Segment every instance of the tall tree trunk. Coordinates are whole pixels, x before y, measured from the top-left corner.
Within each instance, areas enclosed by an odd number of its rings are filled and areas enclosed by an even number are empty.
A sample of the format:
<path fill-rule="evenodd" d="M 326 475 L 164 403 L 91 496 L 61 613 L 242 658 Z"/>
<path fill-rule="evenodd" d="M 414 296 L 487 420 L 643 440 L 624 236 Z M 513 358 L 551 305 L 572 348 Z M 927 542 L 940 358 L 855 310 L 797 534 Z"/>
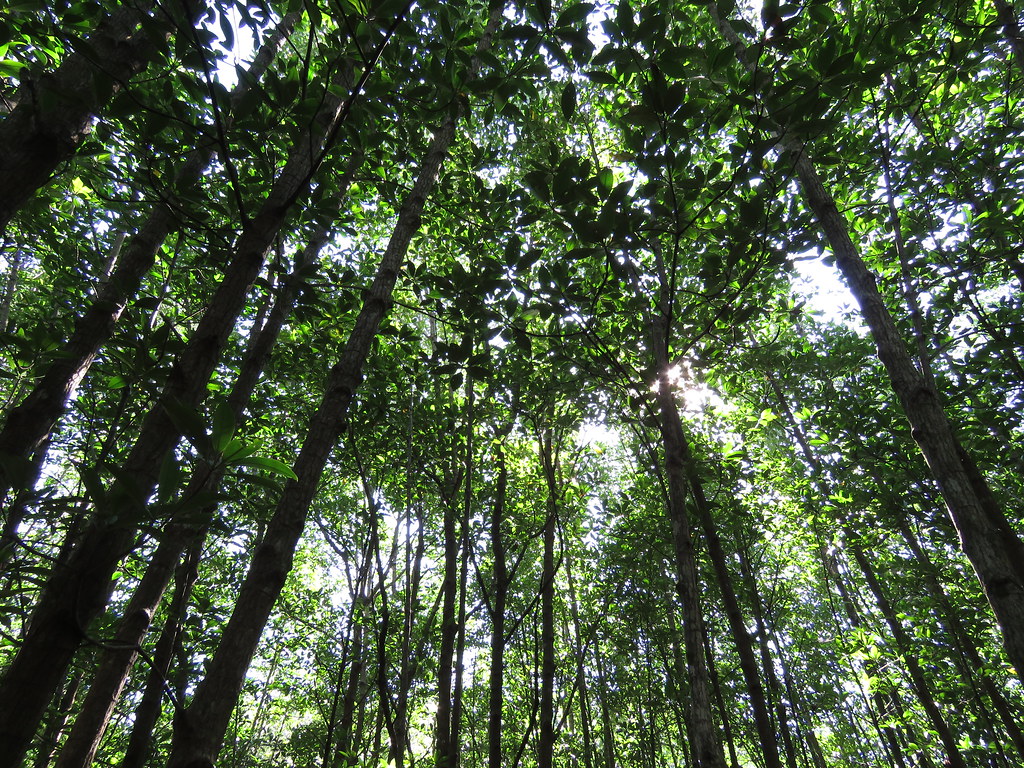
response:
<path fill-rule="evenodd" d="M 746 628 L 746 621 L 741 610 L 733 581 L 710 506 L 705 495 L 702 481 L 685 432 L 681 430 L 680 448 L 684 471 L 694 503 L 699 524 L 703 532 L 709 555 L 721 592 L 727 620 L 737 649 L 741 669 L 750 699 L 756 729 L 766 768 L 782 768 L 776 734 L 772 724 L 767 700 L 758 670 L 757 660 L 750 635 Z"/>
<path fill-rule="evenodd" d="M 537 768 L 551 768 L 553 762 L 555 739 L 554 691 L 556 670 L 554 612 L 554 584 L 556 575 L 555 544 L 559 494 L 557 474 L 559 461 L 558 446 L 553 445 L 553 427 L 545 426 L 538 432 L 537 440 L 546 486 L 546 512 L 543 533 L 543 551 L 540 589 L 541 617 L 540 719 L 537 749 Z"/>
<path fill-rule="evenodd" d="M 667 511 L 672 526 L 678 594 L 680 599 L 690 692 L 690 704 L 688 712 L 688 735 L 694 758 L 694 768 L 725 768 L 725 759 L 712 712 L 708 670 L 704 654 L 703 639 L 706 633 L 701 605 L 696 556 L 689 514 L 686 507 L 685 438 L 669 376 L 669 319 L 666 313 L 652 321 L 654 352 L 658 375 L 655 397 L 664 451 L 664 463 L 668 489 Z"/>
<path fill-rule="evenodd" d="M 75 702 L 84 674 L 79 671 L 74 673 L 68 682 L 45 728 L 33 762 L 33 768 L 45 768 L 49 765 Z"/>
<path fill-rule="evenodd" d="M 574 639 L 574 650 L 576 673 L 576 687 L 579 693 L 579 713 L 583 742 L 584 768 L 594 768 L 595 759 L 593 741 L 593 730 L 589 690 L 586 672 L 587 655 L 586 648 L 588 641 L 584 639 L 571 556 L 567 557 L 565 564 L 566 579 L 568 591 L 570 615 L 572 620 L 572 632 Z"/>
<path fill-rule="evenodd" d="M 140 582 L 126 608 L 124 617 L 115 635 L 113 645 L 104 651 L 83 705 L 57 763 L 57 768 L 87 768 L 91 763 L 160 601 L 181 555 L 187 548 L 201 546 L 208 526 L 182 522 L 172 522 L 166 528 Z M 295 303 L 305 267 L 315 261 L 331 236 L 331 227 L 325 223 L 296 258 L 292 273 L 285 281 L 262 328 L 253 336 L 227 400 L 232 419 L 239 427 L 244 423 L 245 413 L 258 380 L 269 359 L 271 351 Z M 217 489 L 226 468 L 201 462 L 182 495 L 184 501 Z M 342 182 L 336 202 L 339 207 L 346 193 L 352 170 L 351 166 Z M 213 519 L 216 509 L 212 506 L 198 515 L 198 519 Z"/>
<path fill-rule="evenodd" d="M 741 550 L 740 555 L 741 574 L 746 582 L 752 605 L 752 612 L 758 639 L 761 661 L 770 697 L 774 702 L 777 723 L 785 746 L 787 768 L 797 768 L 795 751 L 790 730 L 786 704 L 783 697 L 783 693 L 777 676 L 769 642 L 767 628 L 765 624 L 761 597 L 754 574 L 749 565 L 749 553 Z"/>
<path fill-rule="evenodd" d="M 944 411 L 938 391 L 917 371 L 900 333 L 879 292 L 876 279 L 859 254 L 851 238 L 847 219 L 841 214 L 808 155 L 808 146 L 788 137 L 776 125 L 775 131 L 782 154 L 792 162 L 807 204 L 816 217 L 831 248 L 838 267 L 859 306 L 895 394 L 911 426 L 911 434 L 918 445 L 941 492 L 964 551 L 974 569 L 1002 631 L 1007 654 L 1019 680 L 1024 681 L 1024 546 L 971 456 L 962 448 Z M 741 63 L 753 72 L 755 65 L 748 59 L 746 47 L 731 26 L 719 16 L 715 5 L 707 5 L 723 37 L 732 45 Z"/>
<path fill-rule="evenodd" d="M 0 768 L 17 765 L 51 695 L 91 622 L 105 607 L 112 587 L 111 578 L 120 559 L 132 549 L 145 501 L 154 490 L 164 458 L 180 439 L 181 426 L 169 415 L 182 407 L 195 409 L 208 393 L 207 384 L 243 308 L 249 289 L 263 266 L 264 259 L 295 200 L 302 194 L 314 169 L 315 151 L 322 145 L 324 136 L 312 140 L 304 137 L 295 148 L 258 214 L 248 222 L 238 241 L 230 265 L 189 342 L 173 366 L 163 394 L 143 420 L 138 437 L 122 467 L 122 473 L 102 499 L 94 500 L 102 511 L 63 566 L 53 571 L 37 603 L 25 640 L 0 683 Z M 322 114 L 321 124 L 330 129 L 346 116 L 358 88 L 344 104 L 332 98 Z"/>
<path fill-rule="evenodd" d="M 504 692 L 506 607 L 509 587 L 509 579 L 504 536 L 504 522 L 508 475 L 504 453 L 499 445 L 497 449 L 498 476 L 496 484 L 495 497 L 490 523 L 490 533 L 493 562 L 493 574 L 490 607 L 491 628 L 490 647 L 491 655 L 488 694 L 488 768 L 503 768 L 502 745 L 502 727 Z"/>
<path fill-rule="evenodd" d="M 338 363 L 330 371 L 326 391 L 311 421 L 294 469 L 297 479 L 288 481 L 262 542 L 257 546 L 234 608 L 217 649 L 188 709 L 177 720 L 169 763 L 172 768 L 201 768 L 213 766 L 249 665 L 262 631 L 290 570 L 294 552 L 327 460 L 344 425 L 350 405 L 363 376 L 363 369 L 377 331 L 391 304 L 391 295 L 411 239 L 418 230 L 425 201 L 434 185 L 444 158 L 454 139 L 458 109 L 446 117 L 434 136 L 412 189 L 401 207 L 396 225 Z M 486 45 L 500 16 L 500 8 L 493 14 L 480 46 Z"/>
<path fill-rule="evenodd" d="M 928 555 L 902 516 L 897 516 L 897 528 L 915 559 L 922 567 L 926 586 L 932 598 L 941 610 L 941 621 L 953 643 L 963 655 L 968 667 L 961 666 L 961 674 L 969 685 L 972 681 L 971 669 L 978 675 L 983 692 L 989 697 L 1009 738 L 1020 758 L 1024 761 L 1024 735 L 1019 724 L 1020 717 L 1016 710 L 996 686 L 991 677 L 972 637 L 960 621 L 946 593 L 935 574 L 935 570 Z"/>
<path fill-rule="evenodd" d="M 884 593 L 869 560 L 858 546 L 848 543 L 856 561 L 862 570 L 871 592 L 893 637 L 897 650 L 902 657 L 910 677 L 912 687 L 933 728 L 938 735 L 946 754 L 945 764 L 953 768 L 967 768 L 966 764 L 951 730 L 941 712 L 930 690 L 910 640 L 893 607 Z M 847 538 L 852 540 L 852 532 L 847 531 Z"/>
<path fill-rule="evenodd" d="M 84 44 L 71 47 L 79 49 L 68 55 L 55 72 L 24 80 L 15 106 L 0 122 L 0 178 L 5 179 L 0 189 L 0 235 L 4 231 L 11 218 L 36 190 L 44 185 L 58 166 L 73 155 L 90 132 L 94 118 L 117 92 L 147 67 L 157 50 L 152 37 L 154 29 L 161 29 L 165 38 L 170 38 L 175 22 L 190 25 L 205 8 L 200 1 L 176 4 L 170 8 L 186 8 L 186 17 L 168 20 L 163 16 L 149 16 L 155 3 L 144 1 L 120 6 L 110 14 L 103 16 Z"/>
<path fill-rule="evenodd" d="M 202 549 L 203 539 L 195 539 L 177 569 L 175 579 L 176 585 L 171 602 L 167 609 L 167 616 L 154 649 L 141 700 L 135 710 L 130 738 L 118 768 L 141 768 L 146 762 L 155 727 L 162 711 L 162 700 L 168 689 L 167 677 L 176 650 L 179 645 L 192 588 L 198 577 L 198 565 Z"/>
<path fill-rule="evenodd" d="M 135 295 L 145 276 L 149 272 L 166 237 L 181 225 L 177 198 L 195 187 L 213 157 L 212 147 L 192 151 L 178 172 L 170 189 L 152 208 L 139 228 L 128 241 L 110 277 L 103 281 L 95 297 L 77 320 L 62 354 L 51 362 L 30 391 L 7 415 L 0 433 L 0 451 L 18 459 L 25 459 L 45 444 L 50 433 L 65 411 L 70 398 L 88 371 L 100 348 L 110 337 L 127 304 Z M 232 92 L 231 103 L 235 106 L 262 77 L 299 18 L 298 14 L 288 14 L 263 45 L 246 74 Z M 0 498 L 11 488 L 24 487 L 25 483 L 5 470 L 0 478 Z"/>
<path fill-rule="evenodd" d="M 20 280 L 24 253 L 21 248 L 15 248 L 13 255 L 8 261 L 8 272 L 4 287 L 3 297 L 0 301 L 0 333 L 10 333 L 10 313 Z"/>

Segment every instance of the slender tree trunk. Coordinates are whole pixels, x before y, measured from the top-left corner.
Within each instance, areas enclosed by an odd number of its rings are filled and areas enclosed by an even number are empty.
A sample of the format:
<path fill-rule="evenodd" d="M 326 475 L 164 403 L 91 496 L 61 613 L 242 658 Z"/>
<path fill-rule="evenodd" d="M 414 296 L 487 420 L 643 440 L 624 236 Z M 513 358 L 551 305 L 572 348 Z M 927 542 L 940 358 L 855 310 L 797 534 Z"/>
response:
<path fill-rule="evenodd" d="M 675 567 L 678 578 L 677 587 L 681 606 L 690 691 L 690 706 L 688 712 L 688 735 L 694 758 L 694 768 L 725 768 L 725 759 L 711 708 L 708 670 L 704 656 L 703 639 L 706 633 L 702 612 L 696 558 L 689 515 L 686 506 L 685 439 L 668 373 L 670 366 L 668 355 L 668 318 L 663 316 L 654 321 L 653 342 L 658 373 L 656 403 L 660 418 L 659 424 L 663 441 L 665 470 L 668 483 L 668 515 L 671 523 L 675 554 Z"/>
<path fill-rule="evenodd" d="M 155 727 L 162 711 L 162 700 L 168 689 L 167 677 L 176 650 L 179 645 L 192 588 L 198 576 L 198 565 L 202 549 L 202 539 L 195 539 L 178 568 L 175 579 L 176 585 L 172 600 L 167 610 L 167 617 L 155 646 L 142 697 L 134 712 L 131 735 L 118 768 L 142 768 L 146 761 Z"/>
<path fill-rule="evenodd" d="M 503 527 L 507 489 L 508 473 L 504 454 L 499 446 L 497 450 L 498 475 L 490 524 L 491 547 L 494 564 L 491 594 L 491 628 L 490 649 L 491 653 L 488 697 L 488 768 L 503 768 L 502 745 L 502 727 L 504 692 L 506 606 L 509 586 L 509 580 Z"/>
<path fill-rule="evenodd" d="M 25 641 L 0 682 L 0 768 L 17 766 L 47 702 L 92 620 L 103 611 L 112 588 L 111 578 L 120 559 L 132 549 L 145 502 L 155 487 L 164 458 L 180 439 L 181 428 L 170 416 L 176 409 L 197 407 L 208 393 L 207 384 L 266 256 L 294 201 L 304 192 L 314 168 L 316 150 L 348 112 L 358 87 L 344 104 L 332 97 L 321 113 L 325 134 L 315 139 L 301 138 L 258 214 L 249 221 L 238 240 L 231 264 L 184 351 L 176 360 L 161 398 L 143 420 L 139 435 L 122 468 L 123 472 L 102 500 L 95 500 L 105 513 L 95 521 L 62 568 L 54 569 L 37 603 Z"/>
<path fill-rule="evenodd" d="M 610 688 L 606 676 L 600 649 L 595 645 L 594 655 L 598 674 L 598 683 L 600 691 L 600 698 L 602 729 L 603 768 L 616 768 L 616 749 L 614 725 L 614 716 L 609 702 Z"/>
<path fill-rule="evenodd" d="M 466 628 L 466 612 L 470 546 L 470 526 L 472 515 L 474 468 L 474 383 L 467 370 L 465 379 L 466 399 L 465 451 L 464 464 L 463 506 L 460 524 L 460 550 L 457 623 L 457 632 L 454 663 L 454 683 L 451 731 L 451 747 L 453 755 L 453 768 L 458 768 L 463 751 L 461 735 L 463 722 Z M 471 337 L 467 333 L 467 339 L 471 342 Z"/>
<path fill-rule="evenodd" d="M 155 28 L 164 27 L 163 34 L 168 39 L 173 31 L 173 23 L 149 14 L 155 3 L 144 1 L 123 5 L 102 18 L 88 37 L 87 43 L 68 55 L 55 72 L 24 81 L 15 106 L 0 122 L 0 177 L 4 182 L 0 189 L 0 235 L 11 218 L 36 190 L 45 184 L 59 165 L 73 155 L 90 132 L 94 118 L 117 92 L 147 67 L 157 50 L 152 37 Z M 190 25 L 204 8 L 201 2 L 180 3 L 188 11 L 183 23 Z"/>
<path fill-rule="evenodd" d="M 83 673 L 78 671 L 69 679 L 64 691 L 46 726 L 33 763 L 33 768 L 46 768 L 50 763 L 75 701 L 82 682 Z"/>
<path fill-rule="evenodd" d="M 721 690 L 720 682 L 715 664 L 714 654 L 707 632 L 703 639 L 704 654 L 708 670 L 711 691 L 722 718 L 723 730 L 725 745 L 731 764 L 735 768 L 739 766 L 732 726 L 724 697 Z"/>
<path fill-rule="evenodd" d="M 789 725 L 786 706 L 769 645 L 767 629 L 765 625 L 761 598 L 756 579 L 749 567 L 749 557 L 746 551 L 740 553 L 741 574 L 746 582 L 748 591 L 751 597 L 752 611 L 759 644 L 761 663 L 768 686 L 769 697 L 774 700 L 776 718 L 785 748 L 787 768 L 797 768 L 796 757 Z"/>
<path fill-rule="evenodd" d="M 185 549 L 203 541 L 207 527 L 177 521 L 167 527 L 141 581 L 127 607 L 112 647 L 101 656 L 100 664 L 67 742 L 62 750 L 56 768 L 87 768 L 91 763 L 148 628 L 177 563 Z M 292 273 L 285 281 L 262 328 L 252 338 L 227 401 L 234 422 L 241 427 L 253 392 L 282 328 L 294 305 L 305 267 L 315 261 L 331 235 L 331 228 L 325 223 L 296 258 Z M 225 467 L 201 463 L 183 494 L 184 501 L 214 490 L 219 486 Z M 343 181 L 337 200 L 339 207 L 347 191 L 350 172 Z M 198 519 L 212 519 L 216 510 L 213 506 L 199 515 Z"/>
<path fill-rule="evenodd" d="M 860 308 L 894 392 L 910 424 L 912 434 L 926 460 L 959 535 L 962 548 L 973 567 L 1001 629 L 1007 654 L 1019 680 L 1024 681 L 1024 547 L 971 456 L 961 447 L 935 388 L 918 372 L 893 319 L 880 294 L 875 277 L 860 256 L 850 236 L 848 222 L 839 211 L 807 153 L 807 147 L 777 132 L 781 153 L 791 159 L 808 206 L 813 211 L 834 254 L 837 265 Z M 724 38 L 733 46 L 743 66 L 754 68 L 747 58 L 746 47 L 729 24 L 720 18 L 714 5 L 708 6 Z"/>
<path fill-rule="evenodd" d="M 766 768 L 782 768 L 776 735 L 772 725 L 767 700 L 758 670 L 757 661 L 750 635 L 746 628 L 746 621 L 741 610 L 727 560 L 689 443 L 682 431 L 680 448 L 684 472 L 693 498 L 699 524 L 703 532 L 709 555 L 721 592 L 727 620 L 737 649 L 740 665 L 749 695 L 759 742 Z"/>
<path fill-rule="evenodd" d="M 65 411 L 72 395 L 88 371 L 100 348 L 111 336 L 120 317 L 151 268 L 166 237 L 180 225 L 176 199 L 196 186 L 213 155 L 212 148 L 195 149 L 178 172 L 170 193 L 154 205 L 140 227 L 129 240 L 110 277 L 103 281 L 95 297 L 77 321 L 62 354 L 50 362 L 30 392 L 7 415 L 0 433 L 0 450 L 17 460 L 45 449 L 50 433 Z M 236 104 L 263 75 L 297 20 L 297 13 L 286 16 L 261 48 L 246 76 L 233 92 L 232 103 Z M 0 499 L 12 488 L 28 487 L 22 478 L 5 471 L 0 473 Z M 13 511 L 7 511 L 8 517 L 15 517 Z"/>
<path fill-rule="evenodd" d="M 960 670 L 968 684 L 972 683 L 970 669 L 974 670 L 980 679 L 982 689 L 989 698 L 1011 742 L 1022 760 L 1024 760 L 1024 735 L 1019 724 L 1020 718 L 1015 709 L 996 686 L 991 677 L 985 670 L 986 666 L 972 637 L 960 621 L 948 597 L 936 576 L 933 564 L 902 516 L 897 516 L 897 528 L 917 562 L 922 566 L 926 586 L 934 601 L 941 609 L 942 621 L 948 635 L 963 655 L 970 668 Z"/>
<path fill-rule="evenodd" d="M 593 742 L 593 730 L 589 690 L 586 672 L 587 655 L 586 650 L 587 641 L 583 639 L 583 628 L 580 618 L 580 613 L 572 565 L 572 559 L 567 557 L 565 564 L 566 579 L 568 590 L 570 614 L 572 621 L 574 643 L 576 674 L 576 687 L 579 693 L 580 711 L 579 715 L 583 741 L 584 768 L 594 768 L 595 758 Z"/>
<path fill-rule="evenodd" d="M 24 253 L 20 248 L 15 248 L 13 255 L 8 261 L 8 272 L 2 299 L 0 303 L 0 333 L 8 333 L 10 329 L 9 317 L 20 280 Z"/>
<path fill-rule="evenodd" d="M 543 554 L 541 580 L 541 632 L 540 713 L 539 734 L 537 746 L 537 768 L 551 768 L 553 762 L 555 739 L 554 693 L 556 668 L 554 618 L 554 585 L 556 574 L 555 549 L 555 537 L 558 514 L 558 447 L 553 445 L 552 427 L 546 426 L 538 433 L 538 445 L 547 489 L 546 512 L 543 534 Z"/>
<path fill-rule="evenodd" d="M 952 768 L 968 768 L 958 748 L 957 741 L 941 713 L 928 686 L 923 672 L 914 653 L 911 641 L 891 604 L 883 591 L 870 562 L 858 546 L 852 545 L 850 547 L 893 637 L 898 651 L 903 658 L 914 690 L 931 724 L 943 745 L 946 755 L 946 764 Z M 848 531 L 846 536 L 851 537 L 852 533 Z"/>
<path fill-rule="evenodd" d="M 437 702 L 435 730 L 435 768 L 455 768 L 457 756 L 451 742 L 452 726 L 452 694 L 454 667 L 454 655 L 457 632 L 456 609 L 458 598 L 458 571 L 460 538 L 457 531 L 455 499 L 456 487 L 441 488 L 443 512 L 443 565 L 441 591 L 443 596 L 438 654 L 437 681 Z M 454 486 L 458 481 L 446 478 L 446 485 Z"/>
<path fill-rule="evenodd" d="M 173 768 L 198 768 L 213 766 L 246 672 L 263 629 L 291 567 L 293 555 L 327 459 L 341 433 L 350 405 L 363 376 L 363 369 L 377 330 L 391 304 L 391 295 L 411 239 L 418 230 L 424 203 L 435 183 L 441 164 L 454 138 L 458 111 L 446 117 L 434 136 L 414 186 L 400 209 L 397 223 L 339 362 L 331 369 L 325 394 L 312 420 L 294 468 L 297 479 L 288 482 L 263 539 L 256 551 L 219 645 L 187 711 L 178 717 L 169 765 Z M 487 44 L 500 15 L 500 8 L 492 17 L 481 45 Z"/>

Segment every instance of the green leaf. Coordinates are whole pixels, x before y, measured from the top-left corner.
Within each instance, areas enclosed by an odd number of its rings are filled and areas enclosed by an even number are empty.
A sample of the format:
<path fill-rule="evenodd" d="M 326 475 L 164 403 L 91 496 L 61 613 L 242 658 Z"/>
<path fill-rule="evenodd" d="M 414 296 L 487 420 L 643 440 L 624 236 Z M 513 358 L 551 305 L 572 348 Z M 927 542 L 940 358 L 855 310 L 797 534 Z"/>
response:
<path fill-rule="evenodd" d="M 220 453 L 224 452 L 226 447 L 232 439 L 235 429 L 235 418 L 233 410 L 226 401 L 222 401 L 217 407 L 214 413 L 212 431 L 210 436 L 215 450 Z"/>
<path fill-rule="evenodd" d="M 297 476 L 291 468 L 286 464 L 280 461 L 267 457 L 255 456 L 251 456 L 232 463 L 235 466 L 241 466 L 267 470 L 275 474 L 294 481 L 298 480 Z"/>
<path fill-rule="evenodd" d="M 164 403 L 164 410 L 171 422 L 179 431 L 196 449 L 202 455 L 209 455 L 212 451 L 210 441 L 206 434 L 204 421 L 198 410 L 177 398 L 173 398 Z"/>
<path fill-rule="evenodd" d="M 570 81 L 565 87 L 562 92 L 560 102 L 561 110 L 563 115 L 567 121 L 571 121 L 576 112 L 577 106 L 577 89 L 575 83 Z"/>
<path fill-rule="evenodd" d="M 182 477 L 182 473 L 178 459 L 173 449 L 166 454 L 162 463 L 158 479 L 157 498 L 157 504 L 167 503 L 173 496 L 180 486 Z"/>

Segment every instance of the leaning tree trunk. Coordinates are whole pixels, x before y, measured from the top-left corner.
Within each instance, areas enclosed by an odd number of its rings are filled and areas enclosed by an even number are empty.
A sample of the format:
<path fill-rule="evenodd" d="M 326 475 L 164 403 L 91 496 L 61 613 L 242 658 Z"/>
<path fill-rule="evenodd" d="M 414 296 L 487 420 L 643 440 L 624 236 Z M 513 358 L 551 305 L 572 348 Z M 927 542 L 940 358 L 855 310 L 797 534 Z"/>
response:
<path fill-rule="evenodd" d="M 782 155 L 792 160 L 806 202 L 815 215 L 832 250 L 837 265 L 860 308 L 894 392 L 910 424 L 912 437 L 917 442 L 943 497 L 965 553 L 971 563 L 1001 629 L 1006 652 L 1019 680 L 1024 684 L 1024 545 L 1006 518 L 1004 511 L 972 458 L 961 445 L 944 410 L 939 393 L 916 368 L 899 331 L 879 291 L 875 277 L 858 252 L 850 236 L 850 226 L 825 187 L 803 143 L 788 137 L 769 116 L 769 125 L 773 125 Z M 715 5 L 707 6 L 722 36 L 732 45 L 741 64 L 751 70 L 756 68 L 747 56 L 746 46 L 728 23 L 719 16 Z"/>
<path fill-rule="evenodd" d="M 653 320 L 653 340 L 658 376 L 655 398 L 658 410 L 668 488 L 667 512 L 672 526 L 678 594 L 680 599 L 690 694 L 687 724 L 691 750 L 694 758 L 694 768 L 725 768 L 725 759 L 712 711 L 708 667 L 704 656 L 703 639 L 706 632 L 702 611 L 692 529 L 686 505 L 685 440 L 676 402 L 669 379 L 668 336 L 668 318 L 664 315 Z"/>
<path fill-rule="evenodd" d="M 249 665 L 268 618 L 292 566 L 294 551 L 305 525 L 307 514 L 328 458 L 346 422 L 348 409 L 362 380 L 363 369 L 380 324 L 392 303 L 391 295 L 413 235 L 418 231 L 424 204 L 436 181 L 441 165 L 453 141 L 460 110 L 456 107 L 438 127 L 412 189 L 400 209 L 396 226 L 338 363 L 330 371 L 326 391 L 311 421 L 294 469 L 297 479 L 288 482 L 253 558 L 216 652 L 208 664 L 205 678 L 198 684 L 192 703 L 177 719 L 169 762 L 170 768 L 203 768 L 214 765 Z M 500 16 L 500 7 L 491 18 L 480 47 L 486 46 Z"/>
<path fill-rule="evenodd" d="M 681 457 L 684 463 L 683 468 L 693 498 L 699 524 L 703 532 L 708 552 L 720 589 L 727 619 L 737 650 L 741 669 L 750 699 L 754 721 L 766 768 L 782 768 L 777 737 L 771 720 L 768 702 L 758 670 L 758 665 L 753 643 L 740 607 L 734 583 L 713 515 L 685 432 L 681 432 Z"/>
<path fill-rule="evenodd" d="M 74 329 L 60 356 L 51 362 L 30 391 L 7 415 L 0 433 L 0 451 L 16 460 L 28 461 L 34 451 L 38 455 L 30 460 L 39 465 L 45 458 L 45 446 L 50 433 L 66 409 L 71 396 L 88 371 L 100 348 L 111 336 L 120 317 L 154 263 L 161 246 L 168 235 L 181 225 L 177 199 L 196 185 L 213 157 L 212 147 L 192 151 L 177 173 L 171 188 L 152 208 L 139 228 L 122 248 L 113 272 L 103 282 L 95 297 L 75 323 Z M 231 105 L 236 105 L 262 77 L 299 18 L 297 14 L 288 14 L 262 46 L 246 74 L 232 92 Z M 5 468 L 0 467 L 0 500 L 13 488 L 27 485 Z M 15 530 L 20 522 L 16 513 L 8 509 L 5 527 Z M 230 125 L 230 112 L 225 122 Z M 0 550 L 6 542 L 0 540 Z"/>
<path fill-rule="evenodd" d="M 22 645 L 0 683 L 0 768 L 18 766 L 48 702 L 93 620 L 104 610 L 113 586 L 112 577 L 121 558 L 133 548 L 146 500 L 153 493 L 165 455 L 177 444 L 183 430 L 168 414 L 178 409 L 198 407 L 208 393 L 207 384 L 243 308 L 250 288 L 261 271 L 267 253 L 296 200 L 303 194 L 315 169 L 317 152 L 346 116 L 370 69 L 344 103 L 332 97 L 321 112 L 322 135 L 315 137 L 304 136 L 294 149 L 259 212 L 247 223 L 235 247 L 232 260 L 193 335 L 172 368 L 164 392 L 142 422 L 139 435 L 124 464 L 119 478 L 96 504 L 104 514 L 96 518 L 68 559 L 53 570 L 36 604 Z"/>
<path fill-rule="evenodd" d="M 182 553 L 205 537 L 208 526 L 173 521 L 165 530 L 141 580 L 127 606 L 111 647 L 104 651 L 81 710 L 56 763 L 56 768 L 89 768 L 156 610 Z M 254 390 L 282 328 L 293 308 L 303 279 L 301 274 L 307 265 L 314 263 L 330 238 L 332 226 L 324 222 L 297 257 L 291 273 L 284 282 L 263 325 L 252 338 L 226 402 L 237 430 L 241 427 Z M 182 495 L 185 500 L 218 489 L 226 467 L 201 462 Z M 346 194 L 352 167 L 341 185 L 335 202 L 339 208 Z M 198 519 L 213 519 L 215 506 L 198 514 Z"/>
<path fill-rule="evenodd" d="M 123 4 L 99 22 L 85 42 L 71 45 L 77 49 L 65 59 L 56 71 L 35 79 L 25 80 L 15 106 L 0 123 L 0 235 L 4 231 L 11 218 L 36 190 L 44 185 L 58 166 L 73 155 L 91 131 L 94 118 L 118 91 L 145 69 L 158 50 L 152 38 L 154 29 L 166 25 L 162 35 L 169 39 L 175 23 L 149 13 L 156 3 L 148 1 Z M 167 6 L 171 8 L 185 7 L 186 15 L 177 21 L 190 26 L 204 8 L 202 3 L 191 0 Z"/>

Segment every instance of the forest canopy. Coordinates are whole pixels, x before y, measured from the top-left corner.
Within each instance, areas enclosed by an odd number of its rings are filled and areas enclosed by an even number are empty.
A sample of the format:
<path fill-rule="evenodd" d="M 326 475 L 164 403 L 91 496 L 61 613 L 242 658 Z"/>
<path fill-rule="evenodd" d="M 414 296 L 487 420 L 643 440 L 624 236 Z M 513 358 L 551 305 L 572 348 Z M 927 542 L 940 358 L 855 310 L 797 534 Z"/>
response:
<path fill-rule="evenodd" d="M 0 24 L 0 768 L 344 766 L 558 768 L 1008 768 L 1024 764 L 1024 422 L 1024 155 L 1022 15 L 1006 0 L 735 1 L 415 0 L 13 0 Z"/>

